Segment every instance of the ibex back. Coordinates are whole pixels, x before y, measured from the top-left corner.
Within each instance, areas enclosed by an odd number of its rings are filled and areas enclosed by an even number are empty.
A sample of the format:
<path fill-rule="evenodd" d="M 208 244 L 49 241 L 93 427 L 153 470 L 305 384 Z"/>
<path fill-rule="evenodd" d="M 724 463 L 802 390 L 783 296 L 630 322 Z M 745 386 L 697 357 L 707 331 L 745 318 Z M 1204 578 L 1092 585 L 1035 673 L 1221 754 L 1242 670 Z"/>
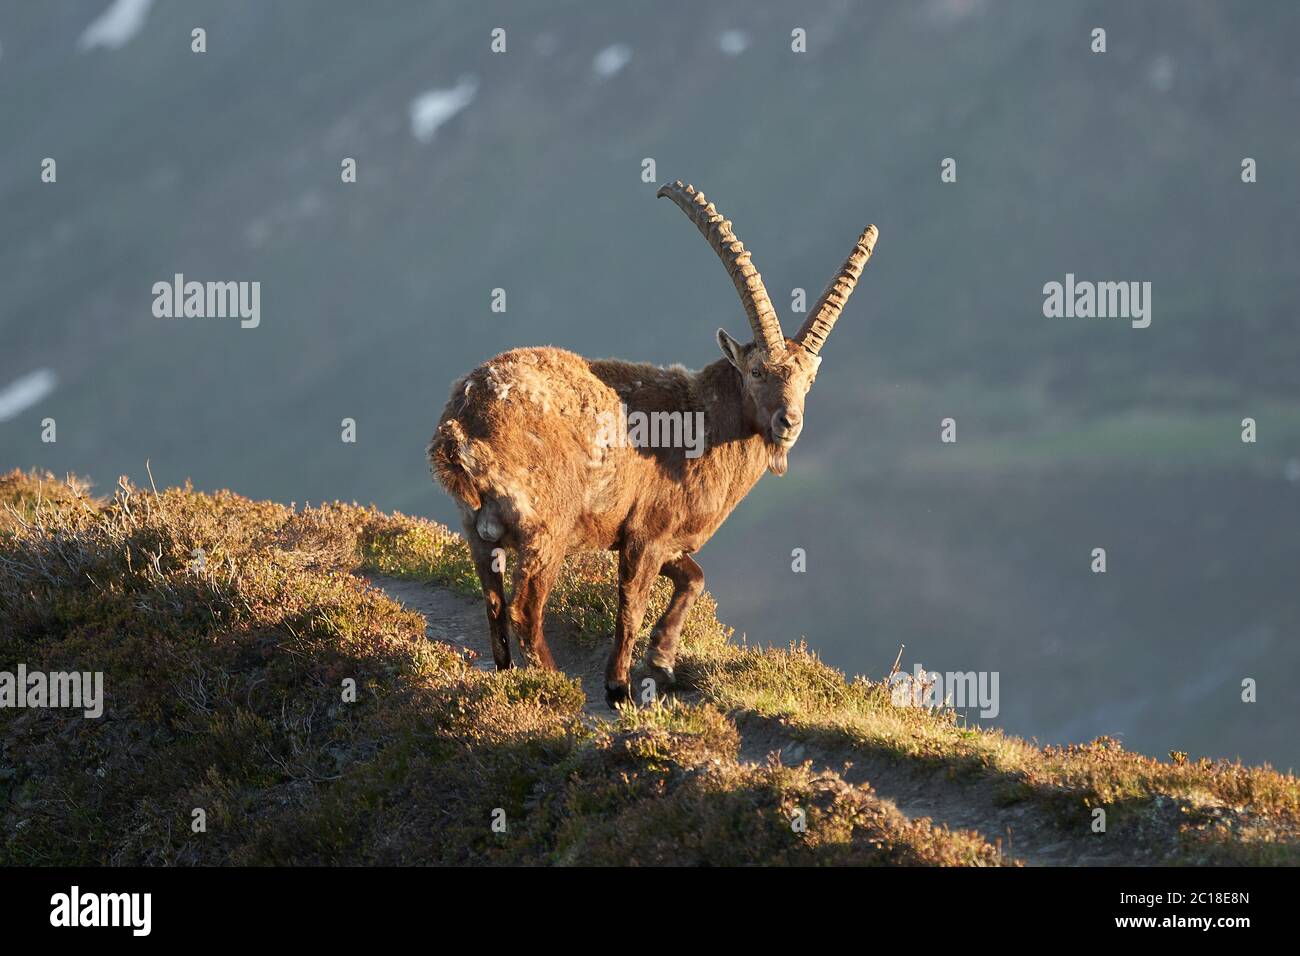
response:
<path fill-rule="evenodd" d="M 612 707 L 627 699 L 631 653 L 654 579 L 662 573 L 673 585 L 672 599 L 652 631 L 646 665 L 662 688 L 672 685 L 677 641 L 691 606 L 703 588 L 703 573 L 693 557 L 765 472 L 785 473 L 788 453 L 802 431 L 804 400 L 820 365 L 820 351 L 873 250 L 878 231 L 869 225 L 792 340 L 785 338 L 760 276 L 730 224 L 700 192 L 679 182 L 661 187 L 657 195 L 672 199 L 698 227 L 727 268 L 747 314 L 755 340 L 744 345 L 719 328 L 716 337 L 724 357 L 697 372 L 614 360 L 592 360 L 555 348 L 522 348 L 500 354 L 455 383 L 428 452 L 436 478 L 456 501 L 485 596 L 491 644 L 498 669 L 511 665 L 507 628 L 513 629 L 526 656 L 541 667 L 555 667 L 542 628 L 544 605 L 568 553 L 583 550 L 618 551 L 619 601 L 614 645 L 606 667 L 606 697 Z M 645 441 L 645 435 L 616 434 L 639 415 L 646 421 L 703 424 L 702 443 Z M 515 549 L 513 586 L 508 606 L 494 549 Z"/>

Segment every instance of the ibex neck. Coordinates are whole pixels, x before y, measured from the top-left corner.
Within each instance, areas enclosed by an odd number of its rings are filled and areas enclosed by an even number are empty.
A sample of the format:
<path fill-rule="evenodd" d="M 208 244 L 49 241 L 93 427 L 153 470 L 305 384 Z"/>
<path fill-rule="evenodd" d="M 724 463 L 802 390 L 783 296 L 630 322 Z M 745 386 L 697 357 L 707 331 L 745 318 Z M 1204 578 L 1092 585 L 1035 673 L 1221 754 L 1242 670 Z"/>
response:
<path fill-rule="evenodd" d="M 741 374 L 724 358 L 697 372 L 695 383 L 698 399 L 703 408 L 709 446 L 700 460 L 727 475 L 728 493 L 732 506 L 762 477 L 769 464 L 769 447 L 747 414 Z"/>

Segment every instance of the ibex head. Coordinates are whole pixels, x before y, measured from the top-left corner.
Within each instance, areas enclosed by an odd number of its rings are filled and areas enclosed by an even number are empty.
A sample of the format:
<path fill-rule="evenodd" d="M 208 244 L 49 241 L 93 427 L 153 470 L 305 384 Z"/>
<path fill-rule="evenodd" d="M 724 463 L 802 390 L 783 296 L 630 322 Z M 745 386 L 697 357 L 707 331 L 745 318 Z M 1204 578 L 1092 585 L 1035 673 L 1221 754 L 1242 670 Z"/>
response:
<path fill-rule="evenodd" d="M 745 414 L 750 417 L 749 423 L 771 446 L 771 470 L 778 475 L 786 472 L 786 455 L 802 431 L 804 400 L 814 380 L 821 360 L 819 353 L 874 249 L 879 232 L 873 224 L 865 229 L 840 269 L 810 311 L 807 318 L 793 340 L 784 337 L 776 312 L 747 250 L 733 232 L 731 225 L 701 193 L 680 181 L 660 187 L 658 196 L 671 198 L 694 223 L 723 262 L 739 294 L 755 337 L 751 344 L 742 344 L 721 328 L 716 335 L 723 354 L 742 376 Z"/>

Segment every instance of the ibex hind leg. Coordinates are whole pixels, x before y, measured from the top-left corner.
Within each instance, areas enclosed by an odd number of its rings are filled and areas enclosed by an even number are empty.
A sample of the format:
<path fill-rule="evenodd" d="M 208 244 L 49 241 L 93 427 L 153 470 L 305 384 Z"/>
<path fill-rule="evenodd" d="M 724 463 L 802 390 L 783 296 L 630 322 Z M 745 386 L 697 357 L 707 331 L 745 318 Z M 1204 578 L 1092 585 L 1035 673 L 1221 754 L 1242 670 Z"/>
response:
<path fill-rule="evenodd" d="M 562 545 L 557 545 L 556 540 L 538 534 L 520 542 L 518 560 L 514 573 L 509 614 L 511 625 L 529 662 L 546 669 L 555 670 L 556 666 L 543 633 L 543 621 L 545 605 L 551 589 L 562 570 L 565 553 Z"/>
<path fill-rule="evenodd" d="M 497 545 L 480 537 L 477 526 L 478 518 L 476 514 L 465 509 L 462 514 L 465 537 L 481 582 L 485 600 L 490 642 L 496 667 L 500 670 L 511 667 L 510 651 L 507 636 L 507 608 L 504 592 L 504 551 Z"/>

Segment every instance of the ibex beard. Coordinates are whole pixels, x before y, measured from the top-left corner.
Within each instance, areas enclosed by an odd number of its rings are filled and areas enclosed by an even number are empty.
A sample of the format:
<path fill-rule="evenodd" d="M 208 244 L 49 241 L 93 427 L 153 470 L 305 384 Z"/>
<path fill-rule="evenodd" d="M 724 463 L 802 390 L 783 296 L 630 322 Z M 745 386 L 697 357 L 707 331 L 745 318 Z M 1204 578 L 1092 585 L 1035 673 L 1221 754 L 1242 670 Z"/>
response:
<path fill-rule="evenodd" d="M 455 383 L 428 451 L 435 477 L 457 503 L 484 594 L 493 656 L 499 670 L 512 666 L 507 630 L 513 630 L 527 659 L 542 667 L 555 668 L 542 628 L 545 602 L 568 554 L 585 550 L 618 551 L 618 608 L 614 644 L 605 669 L 606 698 L 611 707 L 627 700 L 632 650 L 655 578 L 663 574 L 674 587 L 666 609 L 652 630 L 645 664 L 661 689 L 672 686 L 678 638 L 705 579 L 693 557 L 764 473 L 785 474 L 788 454 L 802 431 L 804 402 L 821 362 L 819 353 L 874 249 L 878 230 L 869 225 L 794 337 L 786 339 L 760 276 L 729 222 L 695 189 L 678 182 L 659 189 L 688 215 L 724 263 L 741 299 L 755 339 L 746 345 L 719 328 L 716 337 L 724 357 L 697 372 L 610 359 L 593 360 L 556 348 L 523 348 L 500 354 Z M 687 415 L 706 424 L 702 448 L 595 440 L 599 422 L 635 413 Z M 516 551 L 510 601 L 493 552 L 500 547 Z"/>

